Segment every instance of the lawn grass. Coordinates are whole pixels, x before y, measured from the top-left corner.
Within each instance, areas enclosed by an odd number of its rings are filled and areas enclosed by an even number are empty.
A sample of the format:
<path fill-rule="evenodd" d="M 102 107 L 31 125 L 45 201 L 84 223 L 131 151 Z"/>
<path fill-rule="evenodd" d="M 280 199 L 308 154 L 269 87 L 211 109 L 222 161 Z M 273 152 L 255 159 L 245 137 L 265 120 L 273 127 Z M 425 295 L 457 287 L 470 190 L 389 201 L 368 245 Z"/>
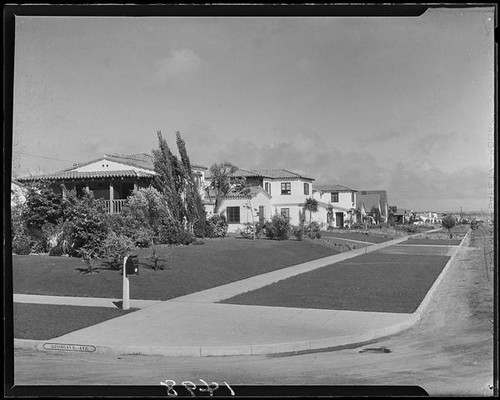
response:
<path fill-rule="evenodd" d="M 259 289 L 238 295 L 221 303 L 269 306 L 325 309 L 402 313 L 411 313 L 415 311 L 449 259 L 447 256 L 439 256 L 388 254 L 373 252 L 277 282 Z"/>
<path fill-rule="evenodd" d="M 130 309 L 126 311 L 119 309 L 96 307 L 84 307 L 61 305 L 33 304 L 23 303 L 14 303 L 13 317 L 14 329 L 14 338 L 23 339 L 42 340 L 46 340 L 58 337 L 77 330 L 114 318 L 124 315 L 136 309 Z"/>
<path fill-rule="evenodd" d="M 322 245 L 304 241 L 275 241 L 264 239 L 255 240 L 241 239 L 228 239 L 226 240 L 207 240 L 206 244 L 198 246 L 156 246 L 157 254 L 162 258 L 169 257 L 169 261 L 159 263 L 166 269 L 158 271 L 151 270 L 152 262 L 146 259 L 151 255 L 151 249 L 141 249 L 136 251 L 140 267 L 139 275 L 130 277 L 130 299 L 166 300 L 305 262 L 335 254 L 337 250 Z M 105 263 L 97 264 L 99 273 L 91 274 L 83 274 L 79 271 L 86 268 L 81 259 L 38 255 L 20 256 L 13 255 L 13 293 L 28 294 L 114 298 L 122 298 L 122 276 L 119 271 L 109 270 Z"/>

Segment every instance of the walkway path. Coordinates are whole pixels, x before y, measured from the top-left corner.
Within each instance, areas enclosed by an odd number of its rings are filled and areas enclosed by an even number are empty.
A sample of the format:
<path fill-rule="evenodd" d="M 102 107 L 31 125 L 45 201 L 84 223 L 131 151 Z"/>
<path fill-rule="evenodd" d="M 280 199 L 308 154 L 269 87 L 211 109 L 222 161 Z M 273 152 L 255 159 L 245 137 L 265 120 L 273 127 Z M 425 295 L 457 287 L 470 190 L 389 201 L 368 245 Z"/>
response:
<path fill-rule="evenodd" d="M 83 306 L 94 307 L 117 308 L 118 307 L 117 303 L 121 303 L 122 299 L 104 298 L 82 297 L 56 296 L 36 295 L 18 294 L 14 294 L 14 302 L 17 303 L 45 304 L 58 305 Z M 142 300 L 130 299 L 130 308 L 145 308 L 161 302 L 162 301 L 148 300 Z"/>

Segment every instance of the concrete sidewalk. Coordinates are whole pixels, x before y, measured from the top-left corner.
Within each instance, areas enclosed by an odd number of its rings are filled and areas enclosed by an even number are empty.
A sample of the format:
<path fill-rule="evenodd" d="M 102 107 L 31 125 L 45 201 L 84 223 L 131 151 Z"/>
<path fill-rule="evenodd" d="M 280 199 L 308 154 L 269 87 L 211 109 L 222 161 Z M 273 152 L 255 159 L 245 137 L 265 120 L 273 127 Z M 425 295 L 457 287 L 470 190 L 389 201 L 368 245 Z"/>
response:
<path fill-rule="evenodd" d="M 420 319 L 434 291 L 465 240 L 459 246 L 454 248 L 455 252 L 417 311 L 412 314 L 345 311 L 222 304 L 216 302 L 265 286 L 283 279 L 319 268 L 347 259 L 395 245 L 407 239 L 403 237 L 394 240 L 305 263 L 170 300 L 149 305 L 144 309 L 47 341 L 16 340 L 15 346 L 42 349 L 55 345 L 82 345 L 100 352 L 109 352 L 117 354 L 143 354 L 152 355 L 185 356 L 250 355 L 300 351 L 333 347 L 364 342 L 395 333 L 408 328 Z"/>
<path fill-rule="evenodd" d="M 21 294 L 14 294 L 14 303 L 46 304 L 57 305 L 83 306 L 90 307 L 118 308 L 117 303 L 121 303 L 123 299 L 107 298 L 79 297 L 61 296 L 32 295 Z M 161 302 L 160 300 L 144 300 L 130 299 L 130 308 L 145 308 Z"/>

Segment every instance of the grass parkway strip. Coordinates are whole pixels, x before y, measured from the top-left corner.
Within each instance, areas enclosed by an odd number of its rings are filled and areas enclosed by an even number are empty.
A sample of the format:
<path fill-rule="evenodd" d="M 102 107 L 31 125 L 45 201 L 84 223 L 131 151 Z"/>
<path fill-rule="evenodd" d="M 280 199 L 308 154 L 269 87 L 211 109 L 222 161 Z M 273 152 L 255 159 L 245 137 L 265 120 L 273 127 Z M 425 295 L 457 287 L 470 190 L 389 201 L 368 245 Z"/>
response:
<path fill-rule="evenodd" d="M 418 307 L 432 285 L 443 269 L 450 257 L 433 255 L 390 254 L 373 252 L 280 281 L 256 290 L 244 293 L 223 301 L 221 303 L 249 305 L 345 310 L 399 313 L 413 313 Z"/>
<path fill-rule="evenodd" d="M 136 309 L 130 309 L 126 311 L 118 309 L 95 307 L 84 307 L 60 305 L 14 303 L 14 338 L 22 339 L 47 340 L 114 318 L 124 315 Z"/>

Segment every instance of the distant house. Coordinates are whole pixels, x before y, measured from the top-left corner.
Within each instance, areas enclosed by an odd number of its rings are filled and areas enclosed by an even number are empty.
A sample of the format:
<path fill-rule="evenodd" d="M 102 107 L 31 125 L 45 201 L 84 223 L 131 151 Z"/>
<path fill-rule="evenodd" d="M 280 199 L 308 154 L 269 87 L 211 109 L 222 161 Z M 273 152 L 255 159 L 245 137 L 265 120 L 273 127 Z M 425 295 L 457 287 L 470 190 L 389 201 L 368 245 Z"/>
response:
<path fill-rule="evenodd" d="M 362 190 L 357 193 L 356 200 L 356 207 L 360 212 L 361 221 L 357 222 L 362 222 L 364 217 L 370 214 L 373 209 L 377 209 L 380 213 L 381 218 L 381 222 L 386 223 L 388 219 L 389 209 L 388 203 L 387 194 L 385 190 Z"/>
<path fill-rule="evenodd" d="M 356 190 L 337 184 L 316 184 L 313 190 L 313 196 L 318 202 L 318 213 L 313 215 L 314 220 L 325 226 L 341 228 L 353 222 L 354 216 L 354 211 L 356 203 Z"/>
<path fill-rule="evenodd" d="M 81 164 L 77 164 L 70 168 L 55 173 L 19 178 L 19 182 L 25 183 L 39 181 L 47 181 L 55 191 L 64 194 L 61 185 L 70 190 L 75 189 L 78 195 L 88 192 L 92 192 L 95 198 L 103 200 L 109 213 L 119 213 L 127 197 L 136 189 L 149 187 L 155 175 L 152 154 L 140 153 L 130 155 L 106 154 L 102 157 Z M 203 184 L 206 167 L 192 165 L 192 169 L 199 184 Z"/>
<path fill-rule="evenodd" d="M 18 181 L 14 179 L 11 182 L 11 206 L 13 206 L 19 204 L 24 204 L 26 201 L 27 191 L 23 184 Z"/>
<path fill-rule="evenodd" d="M 312 183 L 314 179 L 295 172 L 283 169 L 239 169 L 231 175 L 235 178 L 245 178 L 245 182 L 250 188 L 250 194 L 244 195 L 234 192 L 227 195 L 219 209 L 219 213 L 226 215 L 229 227 L 228 231 L 233 232 L 244 227 L 245 223 L 253 221 L 256 216 L 262 221 L 269 219 L 275 214 L 279 214 L 289 218 L 291 224 L 299 226 L 305 200 L 312 196 Z M 213 204 L 206 204 L 207 213 L 213 212 Z M 206 178 L 208 187 L 211 178 L 208 172 Z M 211 198 L 209 191 L 204 199 Z"/>
<path fill-rule="evenodd" d="M 438 213 L 430 211 L 422 211 L 424 212 L 419 212 L 415 213 L 416 220 L 420 221 L 423 223 L 432 223 L 430 224 L 440 223 L 440 218 L 438 217 Z"/>
<path fill-rule="evenodd" d="M 412 215 L 413 211 L 408 209 L 396 209 L 398 210 L 393 213 L 394 221 L 397 224 L 406 224 L 410 222 L 410 219 Z"/>

